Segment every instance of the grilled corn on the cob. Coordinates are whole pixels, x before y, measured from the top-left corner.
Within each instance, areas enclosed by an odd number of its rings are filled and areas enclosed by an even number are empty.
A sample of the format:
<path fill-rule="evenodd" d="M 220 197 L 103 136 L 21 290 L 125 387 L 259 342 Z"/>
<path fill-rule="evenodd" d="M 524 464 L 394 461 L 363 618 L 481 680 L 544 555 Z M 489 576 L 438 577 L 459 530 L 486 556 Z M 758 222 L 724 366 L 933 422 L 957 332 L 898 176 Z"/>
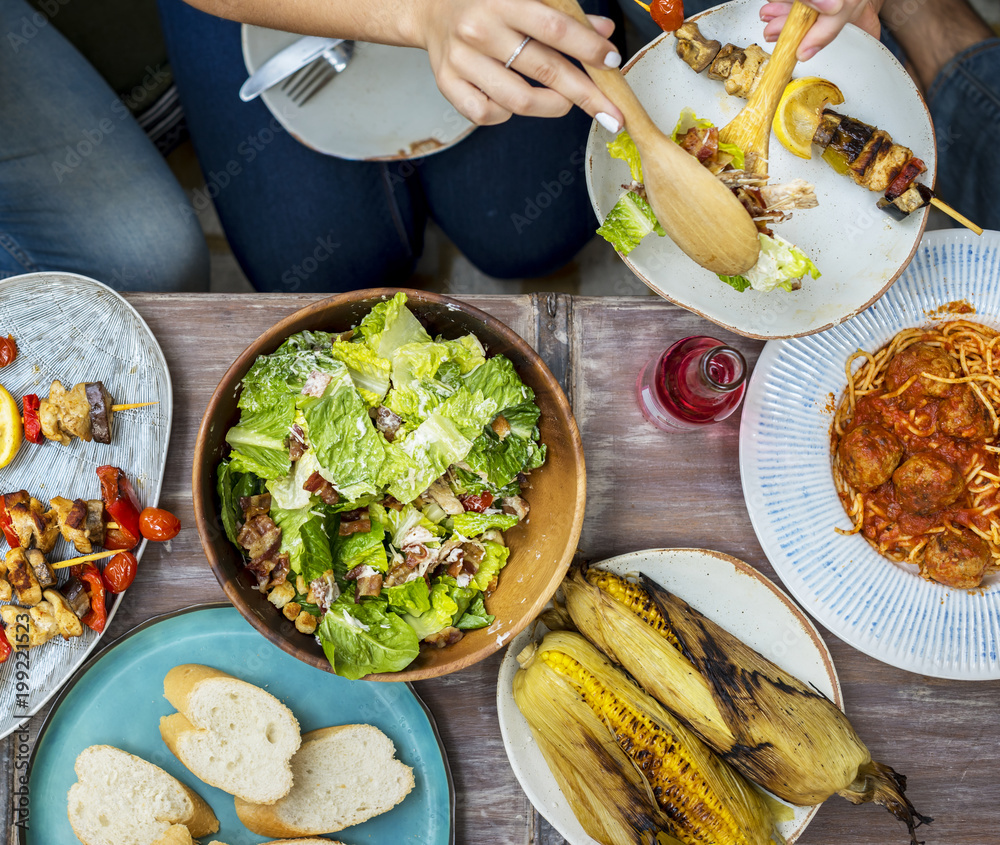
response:
<path fill-rule="evenodd" d="M 662 843 L 694 845 L 762 845 L 772 842 L 773 820 L 762 795 L 707 748 L 698 738 L 612 664 L 578 633 L 552 632 L 537 646 L 529 646 L 518 658 L 523 666 L 514 679 L 514 697 L 550 767 L 582 825 L 592 837 L 604 843 Z"/>
<path fill-rule="evenodd" d="M 575 570 L 562 585 L 567 607 L 574 624 L 585 636 L 628 671 L 649 693 L 682 719 L 738 771 L 784 800 L 800 805 L 818 804 L 836 792 L 854 803 L 876 802 L 883 805 L 906 824 L 915 843 L 914 827 L 932 820 L 917 813 L 904 794 L 906 778 L 874 760 L 844 714 L 821 693 L 796 679 L 645 576 L 636 584 L 594 567 L 586 572 Z"/>

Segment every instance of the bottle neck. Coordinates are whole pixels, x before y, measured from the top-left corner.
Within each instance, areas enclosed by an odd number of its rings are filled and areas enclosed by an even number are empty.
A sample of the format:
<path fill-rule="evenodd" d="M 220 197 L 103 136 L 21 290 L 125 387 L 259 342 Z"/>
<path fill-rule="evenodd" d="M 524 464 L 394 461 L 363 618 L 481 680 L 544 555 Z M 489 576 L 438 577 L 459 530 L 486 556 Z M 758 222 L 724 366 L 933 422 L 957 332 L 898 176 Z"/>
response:
<path fill-rule="evenodd" d="M 745 358 L 737 349 L 724 345 L 720 345 L 705 351 L 700 360 L 698 369 L 700 378 L 705 387 L 714 392 L 721 393 L 729 393 L 740 388 L 746 379 L 747 369 Z"/>

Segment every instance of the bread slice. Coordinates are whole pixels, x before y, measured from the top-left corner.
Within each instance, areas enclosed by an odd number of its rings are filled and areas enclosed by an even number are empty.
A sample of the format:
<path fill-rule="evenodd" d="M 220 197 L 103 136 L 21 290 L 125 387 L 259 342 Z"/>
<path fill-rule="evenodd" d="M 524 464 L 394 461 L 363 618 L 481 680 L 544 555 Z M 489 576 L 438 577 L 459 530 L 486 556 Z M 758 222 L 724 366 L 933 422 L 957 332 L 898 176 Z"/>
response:
<path fill-rule="evenodd" d="M 292 787 L 291 759 L 301 743 L 299 724 L 290 710 L 271 694 L 256 686 L 209 667 L 187 663 L 170 670 L 164 681 L 165 698 L 180 712 L 161 718 L 160 734 L 171 751 L 189 770 L 204 782 L 250 802 L 269 805 L 286 795 Z"/>
<path fill-rule="evenodd" d="M 186 826 L 179 824 L 174 824 L 169 827 L 162 836 L 154 841 L 151 845 L 197 845 L 191 835 L 190 831 Z M 218 845 L 223 845 L 223 843 L 218 843 Z"/>
<path fill-rule="evenodd" d="M 198 794 L 152 763 L 109 745 L 95 745 L 85 749 L 76 757 L 75 768 L 77 779 L 68 792 L 68 817 L 76 836 L 86 845 L 150 845 L 163 837 L 173 825 L 180 825 L 196 838 L 219 831 L 219 824 L 210 807 Z"/>
<path fill-rule="evenodd" d="M 394 758 L 395 749 L 391 739 L 371 725 L 344 725 L 317 730 L 304 734 L 302 746 L 292 760 L 294 784 L 288 795 L 270 806 L 264 806 L 236 798 L 235 804 L 237 815 L 247 828 L 262 836 L 297 837 L 336 832 L 384 813 L 403 800 L 414 786 L 412 769 Z"/>

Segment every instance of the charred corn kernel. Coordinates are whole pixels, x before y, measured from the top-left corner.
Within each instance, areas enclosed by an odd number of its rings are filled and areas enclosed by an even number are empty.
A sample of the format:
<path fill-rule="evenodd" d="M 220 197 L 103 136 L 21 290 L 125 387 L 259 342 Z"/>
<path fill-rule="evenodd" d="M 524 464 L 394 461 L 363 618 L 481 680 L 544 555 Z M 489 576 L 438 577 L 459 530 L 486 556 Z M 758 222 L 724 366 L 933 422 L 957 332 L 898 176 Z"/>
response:
<path fill-rule="evenodd" d="M 680 719 L 741 774 L 795 805 L 817 805 L 836 792 L 853 803 L 878 802 L 907 824 L 912 842 L 916 843 L 914 828 L 931 820 L 917 813 L 904 794 L 905 780 L 886 765 L 876 762 L 843 713 L 820 692 L 784 671 L 737 638 L 646 577 L 632 587 L 646 593 L 639 597 L 615 584 L 616 578 L 575 571 L 562 583 L 567 609 L 579 631 L 633 676 L 644 689 Z M 679 648 L 659 631 L 661 623 L 669 627 Z M 652 603 L 655 615 L 634 611 Z"/>
<path fill-rule="evenodd" d="M 576 685 L 583 699 L 599 717 L 605 721 L 623 751 L 649 781 L 658 804 L 674 823 L 674 834 L 684 842 L 746 842 L 724 802 L 709 786 L 698 770 L 698 763 L 677 737 L 662 728 L 650 715 L 630 706 L 583 666 L 567 654 L 550 650 L 541 652 L 540 659 Z"/>
<path fill-rule="evenodd" d="M 642 838 L 606 839 L 591 831 L 583 820 L 593 813 L 593 802 L 611 802 L 616 789 L 633 782 L 636 788 L 630 802 L 640 805 L 651 795 L 656 805 L 643 808 L 616 806 L 623 819 L 642 817 L 658 819 L 668 833 L 686 845 L 766 845 L 771 842 L 774 821 L 762 797 L 665 709 L 638 687 L 579 634 L 562 631 L 548 634 L 536 651 L 518 656 L 523 668 L 514 679 L 515 699 L 578 818 L 597 841 L 645 842 Z M 597 748 L 604 749 L 604 761 L 599 763 L 585 758 Z M 586 773 L 585 779 L 570 776 L 574 772 Z"/>
<path fill-rule="evenodd" d="M 679 641 L 668 623 L 664 618 L 648 593 L 636 584 L 613 573 L 595 568 L 590 568 L 586 574 L 587 581 L 629 609 L 645 623 L 661 635 L 677 649 L 681 649 Z"/>

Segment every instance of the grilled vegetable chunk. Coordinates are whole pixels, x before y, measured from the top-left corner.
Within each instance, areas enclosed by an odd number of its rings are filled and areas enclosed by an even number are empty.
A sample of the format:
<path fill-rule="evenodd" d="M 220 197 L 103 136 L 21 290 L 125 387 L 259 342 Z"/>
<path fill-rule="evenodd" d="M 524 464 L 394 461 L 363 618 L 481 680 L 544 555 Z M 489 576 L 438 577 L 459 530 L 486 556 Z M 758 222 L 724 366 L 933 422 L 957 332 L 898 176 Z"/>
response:
<path fill-rule="evenodd" d="M 577 569 L 563 584 L 568 612 L 581 632 L 627 670 L 652 695 L 686 722 L 689 727 L 744 775 L 794 805 L 818 804 L 836 792 L 853 803 L 878 802 L 905 823 L 915 844 L 915 827 L 933 820 L 918 814 L 904 795 L 905 778 L 883 764 L 876 762 L 843 713 L 822 694 L 798 680 L 643 575 L 638 585 L 604 571 L 592 569 L 585 574 Z"/>
<path fill-rule="evenodd" d="M 567 799 L 587 833 L 604 843 L 663 843 L 764 845 L 771 842 L 773 820 L 761 795 L 713 753 L 675 718 L 616 668 L 578 633 L 553 632 L 518 656 L 523 668 L 514 679 L 514 696 Z M 658 807 L 648 801 L 651 794 Z"/>

